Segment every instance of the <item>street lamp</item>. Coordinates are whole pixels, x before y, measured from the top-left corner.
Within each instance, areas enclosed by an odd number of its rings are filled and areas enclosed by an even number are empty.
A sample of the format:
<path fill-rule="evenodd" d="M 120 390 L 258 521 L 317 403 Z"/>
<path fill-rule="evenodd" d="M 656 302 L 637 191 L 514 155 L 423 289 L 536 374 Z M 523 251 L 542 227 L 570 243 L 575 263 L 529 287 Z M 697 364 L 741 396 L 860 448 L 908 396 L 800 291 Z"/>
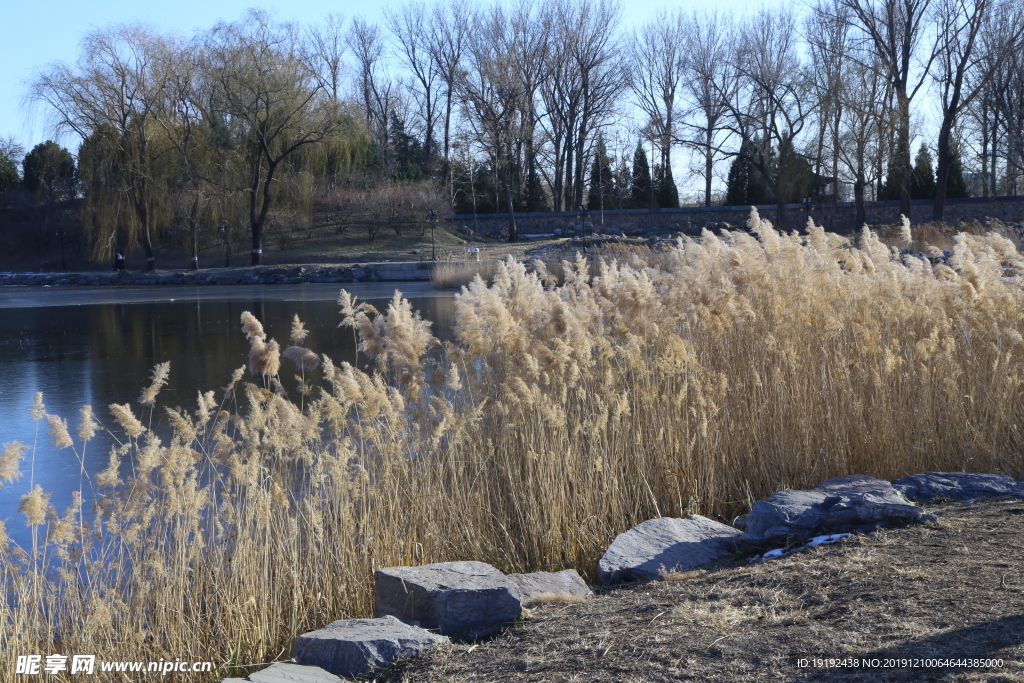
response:
<path fill-rule="evenodd" d="M 439 219 L 439 217 L 436 211 L 430 208 L 427 213 L 427 220 L 430 222 L 431 228 L 432 256 L 432 261 L 437 261 L 436 256 L 434 234 L 434 229 Z"/>

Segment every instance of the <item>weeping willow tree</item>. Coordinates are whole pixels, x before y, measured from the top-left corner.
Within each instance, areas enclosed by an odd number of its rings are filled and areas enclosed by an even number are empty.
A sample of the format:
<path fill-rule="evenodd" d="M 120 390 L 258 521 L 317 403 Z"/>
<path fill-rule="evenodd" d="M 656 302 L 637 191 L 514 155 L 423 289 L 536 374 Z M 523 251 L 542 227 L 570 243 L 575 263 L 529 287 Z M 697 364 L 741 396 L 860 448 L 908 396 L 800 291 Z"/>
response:
<path fill-rule="evenodd" d="M 81 55 L 75 64 L 55 63 L 43 71 L 31 86 L 30 97 L 48 105 L 52 123 L 58 134 L 75 133 L 83 140 L 84 159 L 82 177 L 85 182 L 87 215 L 83 223 L 89 232 L 95 258 L 109 258 L 114 249 L 143 247 L 149 270 L 155 268 L 154 233 L 169 214 L 166 207 L 167 181 L 175 176 L 166 166 L 173 163 L 170 146 L 155 123 L 155 115 L 166 74 L 162 68 L 168 47 L 163 38 L 144 27 L 136 25 L 118 25 L 88 34 L 83 41 Z"/>
<path fill-rule="evenodd" d="M 225 122 L 229 142 L 224 159 L 235 182 L 229 189 L 247 196 L 252 265 L 261 265 L 264 231 L 270 211 L 278 200 L 277 192 L 284 194 L 302 189 L 303 183 L 274 183 L 302 168 L 300 153 L 314 155 L 318 146 L 339 129 L 338 108 L 322 82 L 304 61 L 299 33 L 295 25 L 274 23 L 263 11 L 250 10 L 241 22 L 219 24 L 208 35 L 205 47 L 208 82 L 211 86 L 209 115 Z"/>
<path fill-rule="evenodd" d="M 207 34 L 169 51 L 168 75 L 157 120 L 180 159 L 180 176 L 177 180 L 177 222 L 188 230 L 193 268 L 198 268 L 199 241 L 211 237 L 222 241 L 227 265 L 242 222 L 252 239 L 253 264 L 260 263 L 264 229 L 271 220 L 298 215 L 307 222 L 311 217 L 316 178 L 334 179 L 363 165 L 370 149 L 369 135 L 349 104 L 326 97 L 321 83 L 298 59 L 297 35 L 293 26 L 272 24 L 261 12 L 250 12 L 241 23 L 220 24 Z"/>
<path fill-rule="evenodd" d="M 171 197 L 171 182 L 176 174 L 176 159 L 166 140 L 152 130 L 146 133 L 130 132 L 129 135 L 146 136 L 146 150 L 141 154 L 122 134 L 110 127 L 102 127 L 84 140 L 79 150 L 79 174 L 84 190 L 81 219 L 84 230 L 90 242 L 93 259 L 109 260 L 116 250 L 133 251 L 141 247 L 146 255 L 148 271 L 155 268 L 155 238 L 158 231 L 169 226 L 173 216 Z"/>

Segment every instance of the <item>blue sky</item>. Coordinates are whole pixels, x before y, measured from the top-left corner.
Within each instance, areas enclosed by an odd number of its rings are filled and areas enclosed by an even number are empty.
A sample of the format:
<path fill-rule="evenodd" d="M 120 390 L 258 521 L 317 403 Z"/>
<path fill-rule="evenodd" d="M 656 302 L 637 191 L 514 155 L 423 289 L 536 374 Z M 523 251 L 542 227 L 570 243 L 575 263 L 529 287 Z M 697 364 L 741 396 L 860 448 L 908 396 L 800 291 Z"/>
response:
<path fill-rule="evenodd" d="M 13 136 L 27 149 L 51 136 L 44 124 L 43 112 L 26 109 L 23 102 L 27 84 L 40 69 L 55 61 L 74 62 L 82 36 L 90 30 L 121 22 L 143 21 L 163 31 L 188 35 L 210 27 L 219 20 L 238 19 L 248 7 L 258 6 L 272 11 L 278 19 L 312 23 L 330 12 L 339 12 L 348 17 L 359 14 L 376 21 L 385 7 L 403 5 L 405 0 L 377 0 L 373 2 L 332 2 L 321 0 L 302 0 L 254 2 L 250 0 L 178 0 L 162 3 L 143 3 L 125 0 L 42 0 L 31 2 L 5 1 L 3 38 L 0 42 L 0 137 Z M 624 0 L 623 9 L 627 24 L 641 23 L 659 9 L 680 6 L 687 8 L 707 8 L 707 4 L 701 0 L 674 2 L 670 0 Z M 740 12 L 760 4 L 742 0 L 719 0 L 713 4 L 720 10 Z M 68 140 L 67 144 L 74 150 L 77 141 Z"/>

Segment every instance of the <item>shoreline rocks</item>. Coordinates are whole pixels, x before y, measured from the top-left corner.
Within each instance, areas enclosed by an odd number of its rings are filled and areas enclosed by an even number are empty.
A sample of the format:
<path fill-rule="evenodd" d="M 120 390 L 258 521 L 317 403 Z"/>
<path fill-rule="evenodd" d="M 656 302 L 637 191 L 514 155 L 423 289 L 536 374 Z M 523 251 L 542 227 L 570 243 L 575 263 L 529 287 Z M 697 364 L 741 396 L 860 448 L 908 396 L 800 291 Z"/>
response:
<path fill-rule="evenodd" d="M 0 287 L 19 286 L 61 287 L 66 286 L 144 286 L 270 284 L 333 283 L 392 281 L 427 281 L 431 279 L 434 263 L 430 261 L 417 262 L 386 262 L 342 265 L 320 264 L 218 268 L 191 271 L 187 270 L 125 271 L 99 271 L 40 273 L 0 273 Z"/>
<path fill-rule="evenodd" d="M 809 490 L 789 489 L 775 493 L 766 500 L 755 502 L 750 513 L 737 519 L 734 524 L 744 531 L 742 538 L 743 544 L 754 545 L 806 538 L 819 533 L 834 533 L 861 530 L 865 531 L 889 524 L 904 524 L 927 521 L 935 519 L 908 500 L 888 481 L 862 475 L 850 475 L 824 481 Z"/>
<path fill-rule="evenodd" d="M 390 615 L 409 623 L 462 640 L 471 640 L 489 635 L 518 618 L 522 612 L 521 596 L 518 587 L 496 568 L 483 562 L 464 561 L 432 564 L 410 567 L 391 567 L 374 571 L 375 593 L 375 612 L 378 617 Z"/>
<path fill-rule="evenodd" d="M 664 572 L 701 568 L 735 556 L 738 549 L 812 539 L 796 551 L 840 540 L 847 532 L 936 520 L 912 502 L 940 499 L 972 502 L 977 499 L 1010 496 L 1024 498 L 1024 482 L 1004 475 L 926 472 L 890 482 L 859 474 L 829 479 L 808 490 L 783 490 L 753 505 L 751 512 L 726 525 L 695 514 L 685 519 L 659 518 L 648 520 L 616 536 L 596 568 L 603 586 L 626 581 L 646 581 L 661 578 Z M 278 662 L 245 678 L 224 679 L 222 683 L 340 683 L 340 676 L 364 676 L 389 665 L 398 657 L 414 655 L 454 638 L 469 640 L 493 634 L 520 616 L 524 606 L 551 596 L 565 600 L 585 599 L 594 594 L 575 570 L 506 575 L 484 562 L 465 561 L 380 569 L 375 572 L 375 619 L 341 620 L 298 637 L 294 645 L 295 662 Z M 788 553 L 780 547 L 759 556 L 763 560 Z M 819 531 L 834 532 L 828 536 L 812 538 Z"/>
<path fill-rule="evenodd" d="M 328 672 L 347 677 L 361 677 L 388 665 L 397 658 L 414 656 L 439 644 L 449 642 L 448 638 L 402 622 L 393 616 L 384 616 L 374 619 L 355 619 L 335 621 L 320 629 L 303 634 L 297 638 L 293 647 L 293 657 L 299 665 L 319 667 Z"/>
<path fill-rule="evenodd" d="M 672 518 L 659 518 L 646 521 L 617 536 L 598 563 L 598 574 L 603 586 L 624 582 L 658 579 L 664 572 L 690 570 L 729 557 L 735 552 L 741 532 L 734 528 L 699 515 L 692 515 L 686 519 Z"/>
<path fill-rule="evenodd" d="M 547 602 L 562 602 L 579 600 L 594 596 L 593 592 L 576 570 L 570 569 L 557 572 L 537 572 L 526 574 L 510 574 L 506 576 L 519 590 L 523 607 L 529 607 Z"/>
<path fill-rule="evenodd" d="M 912 502 L 928 502 L 938 499 L 946 499 L 963 502 L 972 502 L 981 498 L 1008 496 L 1024 498 L 1024 481 L 1014 479 L 1006 475 L 946 472 L 947 473 L 927 472 L 892 481 L 893 486 Z"/>

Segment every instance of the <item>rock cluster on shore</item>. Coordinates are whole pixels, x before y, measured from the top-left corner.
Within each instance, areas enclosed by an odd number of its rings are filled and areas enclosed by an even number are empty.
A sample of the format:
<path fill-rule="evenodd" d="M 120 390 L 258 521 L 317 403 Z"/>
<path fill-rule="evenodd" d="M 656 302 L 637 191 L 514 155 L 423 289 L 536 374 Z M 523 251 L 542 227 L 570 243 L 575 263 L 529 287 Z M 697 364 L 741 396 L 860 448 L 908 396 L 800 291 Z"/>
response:
<path fill-rule="evenodd" d="M 658 579 L 668 573 L 710 566 L 769 545 L 795 547 L 824 532 L 799 549 L 836 541 L 852 532 L 935 520 L 915 504 L 940 499 L 963 501 L 1010 496 L 1024 498 L 1024 481 L 1001 475 L 928 472 L 890 482 L 858 474 L 827 480 L 808 490 L 784 490 L 754 504 L 751 511 L 727 525 L 694 514 L 685 519 L 663 518 L 648 520 L 616 536 L 597 567 L 602 585 Z M 382 569 L 375 572 L 375 619 L 341 620 L 300 636 L 294 644 L 293 662 L 279 662 L 244 679 L 226 679 L 221 683 L 339 683 L 344 677 L 364 677 L 389 665 L 397 658 L 414 656 L 450 639 L 473 640 L 489 636 L 520 617 L 525 606 L 555 600 L 581 600 L 593 593 L 575 570 L 506 575 L 484 562 L 464 561 Z M 759 556 L 762 560 L 784 554 L 781 548 Z"/>

